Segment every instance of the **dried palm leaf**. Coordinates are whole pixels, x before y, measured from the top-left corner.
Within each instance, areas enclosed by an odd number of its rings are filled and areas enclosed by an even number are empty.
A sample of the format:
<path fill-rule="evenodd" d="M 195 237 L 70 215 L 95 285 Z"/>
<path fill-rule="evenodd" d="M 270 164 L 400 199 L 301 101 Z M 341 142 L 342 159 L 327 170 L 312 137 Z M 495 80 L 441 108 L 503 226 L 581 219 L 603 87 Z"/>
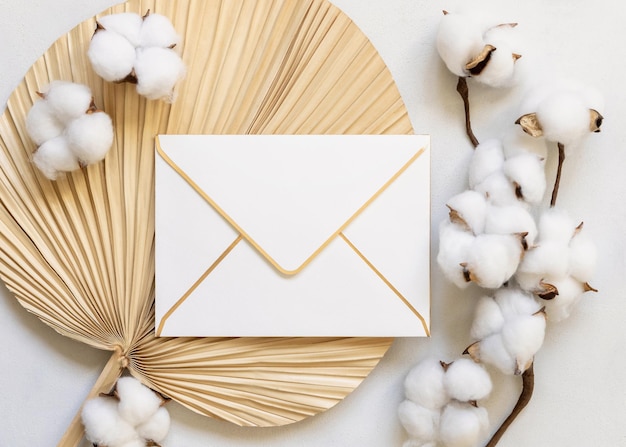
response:
<path fill-rule="evenodd" d="M 170 17 L 183 38 L 182 56 L 189 69 L 174 105 L 139 98 L 132 85 L 104 83 L 92 70 L 85 55 L 96 21 L 89 19 L 58 40 L 32 67 L 10 98 L 0 122 L 0 275 L 22 305 L 61 334 L 113 353 L 91 395 L 109 389 L 125 368 L 144 383 L 198 413 L 245 425 L 270 426 L 294 422 L 329 408 L 354 389 L 378 362 L 392 341 L 387 338 L 156 338 L 154 332 L 154 139 L 156 134 L 265 133 L 304 134 L 347 133 L 357 134 L 412 133 L 407 112 L 388 70 L 368 40 L 344 14 L 324 0 L 227 0 L 193 1 L 134 0 L 107 10 L 103 14 L 153 11 Z M 35 147 L 25 132 L 25 117 L 36 98 L 36 92 L 52 80 L 72 80 L 90 85 L 97 104 L 113 118 L 116 142 L 104 161 L 50 183 L 29 160 Z M 77 419 L 59 445 L 76 445 L 82 436 L 82 428 Z"/>

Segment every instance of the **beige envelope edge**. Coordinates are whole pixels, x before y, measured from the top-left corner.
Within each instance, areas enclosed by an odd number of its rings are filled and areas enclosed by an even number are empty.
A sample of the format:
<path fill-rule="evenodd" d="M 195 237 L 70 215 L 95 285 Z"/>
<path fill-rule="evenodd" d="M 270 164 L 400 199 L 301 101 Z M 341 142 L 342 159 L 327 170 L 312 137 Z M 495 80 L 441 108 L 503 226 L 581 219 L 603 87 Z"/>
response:
<path fill-rule="evenodd" d="M 342 232 L 375 200 L 411 166 L 427 150 L 423 147 L 414 155 L 382 186 L 324 242 L 295 270 L 285 270 L 255 241 L 205 192 L 171 159 L 163 149 L 157 135 L 156 140 L 156 152 L 162 159 L 167 164 L 221 216 L 238 232 L 238 236 L 183 295 L 162 317 L 156 330 L 156 335 L 160 336 L 168 319 L 225 258 L 244 239 L 249 243 L 278 271 L 286 275 L 294 275 L 300 272 L 337 237 L 341 238 L 385 284 L 421 322 L 426 336 L 431 336 L 428 324 L 423 316 L 410 302 Z"/>

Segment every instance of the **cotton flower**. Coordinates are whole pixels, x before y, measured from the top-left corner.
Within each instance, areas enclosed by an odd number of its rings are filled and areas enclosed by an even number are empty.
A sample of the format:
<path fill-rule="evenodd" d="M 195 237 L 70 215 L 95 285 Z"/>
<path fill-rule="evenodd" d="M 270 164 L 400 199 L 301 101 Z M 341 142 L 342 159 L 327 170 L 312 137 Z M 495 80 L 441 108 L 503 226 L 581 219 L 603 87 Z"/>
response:
<path fill-rule="evenodd" d="M 546 186 L 545 171 L 545 159 L 531 153 L 519 154 L 506 159 L 503 165 L 503 170 L 508 179 L 514 184 L 517 197 L 525 201 L 526 203 L 535 204 L 539 203 L 543 198 Z"/>
<path fill-rule="evenodd" d="M 163 99 L 171 103 L 175 99 L 174 92 L 174 85 L 185 76 L 185 67 L 179 56 L 171 50 L 157 47 L 150 47 L 148 48 L 138 48 L 135 63 L 135 73 L 137 77 L 137 92 L 142 95 L 150 99 Z"/>
<path fill-rule="evenodd" d="M 456 223 L 476 235 L 484 233 L 487 207 L 486 196 L 475 191 L 467 190 L 449 199 L 446 205 L 450 211 L 450 220 L 454 223 Z"/>
<path fill-rule="evenodd" d="M 180 37 L 176 32 L 170 20 L 164 15 L 147 13 L 144 17 L 131 13 L 114 14 L 100 18 L 88 51 L 88 55 L 95 72 L 104 79 L 110 82 L 129 82 L 137 84 L 137 92 L 149 99 L 161 99 L 171 103 L 175 98 L 175 86 L 185 75 L 185 66 L 180 57 L 174 49 L 180 42 Z"/>
<path fill-rule="evenodd" d="M 445 371 L 439 361 L 432 358 L 427 358 L 413 367 L 407 376 L 404 383 L 406 398 L 423 407 L 433 409 L 438 409 L 445 405 L 448 400 L 448 396 L 444 384 L 444 377 Z"/>
<path fill-rule="evenodd" d="M 536 137 L 544 136 L 547 140 L 560 143 L 566 146 L 575 145 L 585 138 L 591 132 L 598 132 L 602 124 L 603 119 L 601 112 L 604 106 L 602 98 L 598 91 L 590 87 L 574 81 L 561 81 L 552 85 L 545 85 L 536 87 L 529 94 L 522 106 L 522 115 L 516 122 L 530 135 Z"/>
<path fill-rule="evenodd" d="M 482 297 L 477 307 L 471 331 L 472 337 L 479 340 L 469 346 L 466 352 L 476 361 L 494 366 L 506 374 L 521 374 L 531 365 L 535 354 L 541 348 L 545 334 L 545 314 L 536 301 L 528 294 L 516 288 L 503 288 L 496 291 L 494 295 Z"/>
<path fill-rule="evenodd" d="M 145 422 L 153 416 L 161 406 L 161 398 L 148 388 L 132 377 L 123 377 L 118 380 L 116 387 L 117 394 L 120 400 L 119 405 L 120 415 L 134 426 Z"/>
<path fill-rule="evenodd" d="M 49 180 L 56 180 L 60 173 L 72 171 L 80 168 L 79 162 L 77 157 L 71 150 L 67 139 L 63 136 L 59 136 L 43 143 L 33 154 L 32 160 L 35 165 Z"/>
<path fill-rule="evenodd" d="M 470 247 L 466 262 L 462 264 L 465 280 L 474 282 L 482 287 L 493 289 L 500 287 L 508 281 L 516 271 L 523 254 L 523 235 L 512 235 L 484 234 L 476 237 Z"/>
<path fill-rule="evenodd" d="M 440 409 L 434 410 L 421 406 L 410 400 L 404 400 L 400 405 L 398 409 L 398 415 L 400 422 L 409 436 L 415 441 L 420 441 L 424 443 L 432 442 L 437 439 L 440 414 Z"/>
<path fill-rule="evenodd" d="M 170 427 L 170 417 L 169 413 L 165 407 L 160 407 L 148 420 L 138 425 L 136 429 L 139 436 L 145 439 L 157 442 L 161 442 L 166 436 Z"/>
<path fill-rule="evenodd" d="M 85 429 L 87 439 L 96 445 L 111 446 L 116 446 L 136 439 L 137 435 L 133 426 L 122 418 L 118 412 L 117 403 L 114 399 L 103 397 L 99 397 L 87 401 L 82 409 L 81 416 Z"/>
<path fill-rule="evenodd" d="M 483 408 L 478 408 L 466 403 L 452 402 L 442 411 L 440 426 L 440 435 L 442 443 L 447 447 L 475 447 L 486 433 L 489 425 L 487 411 Z"/>
<path fill-rule="evenodd" d="M 465 274 L 463 264 L 467 262 L 471 248 L 475 238 L 473 234 L 465 230 L 460 226 L 445 219 L 440 225 L 439 232 L 439 249 L 437 257 L 437 262 L 445 276 L 449 280 L 461 289 L 466 288 L 469 284 Z"/>
<path fill-rule="evenodd" d="M 501 172 L 503 168 L 505 157 L 504 159 L 503 147 L 501 141 L 496 139 L 490 139 L 479 144 L 474 151 L 468 167 L 469 187 L 472 189 L 492 174 L 497 172 Z"/>
<path fill-rule="evenodd" d="M 42 90 L 41 99 L 36 101 L 26 117 L 26 128 L 29 136 L 39 147 L 33 152 L 32 160 L 36 167 L 50 180 L 55 180 L 61 173 L 75 170 L 83 166 L 101 161 L 111 147 L 113 140 L 113 126 L 109 116 L 96 108 L 90 89 L 85 85 L 62 81 L 54 81 Z"/>
<path fill-rule="evenodd" d="M 512 51 L 507 41 L 500 36 L 490 35 L 490 31 L 499 26 L 514 26 L 514 24 L 499 25 L 495 23 L 486 23 L 482 18 L 468 14 L 450 13 L 444 12 L 438 31 L 436 44 L 440 56 L 449 70 L 454 74 L 460 77 L 473 77 L 478 81 L 494 87 L 507 86 L 513 80 L 515 61 L 520 57 Z"/>
<path fill-rule="evenodd" d="M 446 366 L 446 372 L 444 376 L 444 385 L 448 395 L 453 399 L 463 402 L 470 402 L 480 400 L 486 398 L 490 393 L 492 389 L 492 382 L 487 372 L 482 367 L 471 360 L 466 358 L 460 358 Z"/>

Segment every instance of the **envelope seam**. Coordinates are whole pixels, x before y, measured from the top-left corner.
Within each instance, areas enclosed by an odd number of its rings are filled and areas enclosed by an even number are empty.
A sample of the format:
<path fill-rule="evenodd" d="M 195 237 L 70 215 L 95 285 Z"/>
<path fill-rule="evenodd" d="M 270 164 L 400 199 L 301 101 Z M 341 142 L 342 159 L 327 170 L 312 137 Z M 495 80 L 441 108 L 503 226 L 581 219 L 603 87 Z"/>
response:
<path fill-rule="evenodd" d="M 165 324 L 171 315 L 175 312 L 178 307 L 184 303 L 194 291 L 208 276 L 237 245 L 243 238 L 240 233 L 238 236 L 195 282 L 185 293 L 164 315 L 161 319 L 160 323 L 156 332 L 157 337 L 161 335 Z"/>
<path fill-rule="evenodd" d="M 409 301 L 375 266 L 345 235 L 342 231 L 337 235 L 342 238 L 346 243 L 370 268 L 398 297 L 403 303 L 406 306 L 416 315 L 421 322 L 426 335 L 426 336 L 430 337 L 430 331 L 424 318 L 421 314 Z"/>

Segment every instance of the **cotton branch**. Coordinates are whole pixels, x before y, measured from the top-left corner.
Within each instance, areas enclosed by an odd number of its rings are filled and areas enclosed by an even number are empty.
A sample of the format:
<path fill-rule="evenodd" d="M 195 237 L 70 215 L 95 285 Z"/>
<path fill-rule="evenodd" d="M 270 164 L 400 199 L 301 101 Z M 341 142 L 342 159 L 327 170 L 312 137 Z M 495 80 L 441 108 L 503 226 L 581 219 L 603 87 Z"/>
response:
<path fill-rule="evenodd" d="M 463 101 L 464 107 L 465 119 L 466 133 L 472 144 L 473 144 L 474 148 L 478 146 L 479 142 L 475 136 L 472 129 L 471 125 L 470 112 L 469 91 L 466 78 L 461 76 L 458 79 L 456 90 L 460 95 Z"/>

